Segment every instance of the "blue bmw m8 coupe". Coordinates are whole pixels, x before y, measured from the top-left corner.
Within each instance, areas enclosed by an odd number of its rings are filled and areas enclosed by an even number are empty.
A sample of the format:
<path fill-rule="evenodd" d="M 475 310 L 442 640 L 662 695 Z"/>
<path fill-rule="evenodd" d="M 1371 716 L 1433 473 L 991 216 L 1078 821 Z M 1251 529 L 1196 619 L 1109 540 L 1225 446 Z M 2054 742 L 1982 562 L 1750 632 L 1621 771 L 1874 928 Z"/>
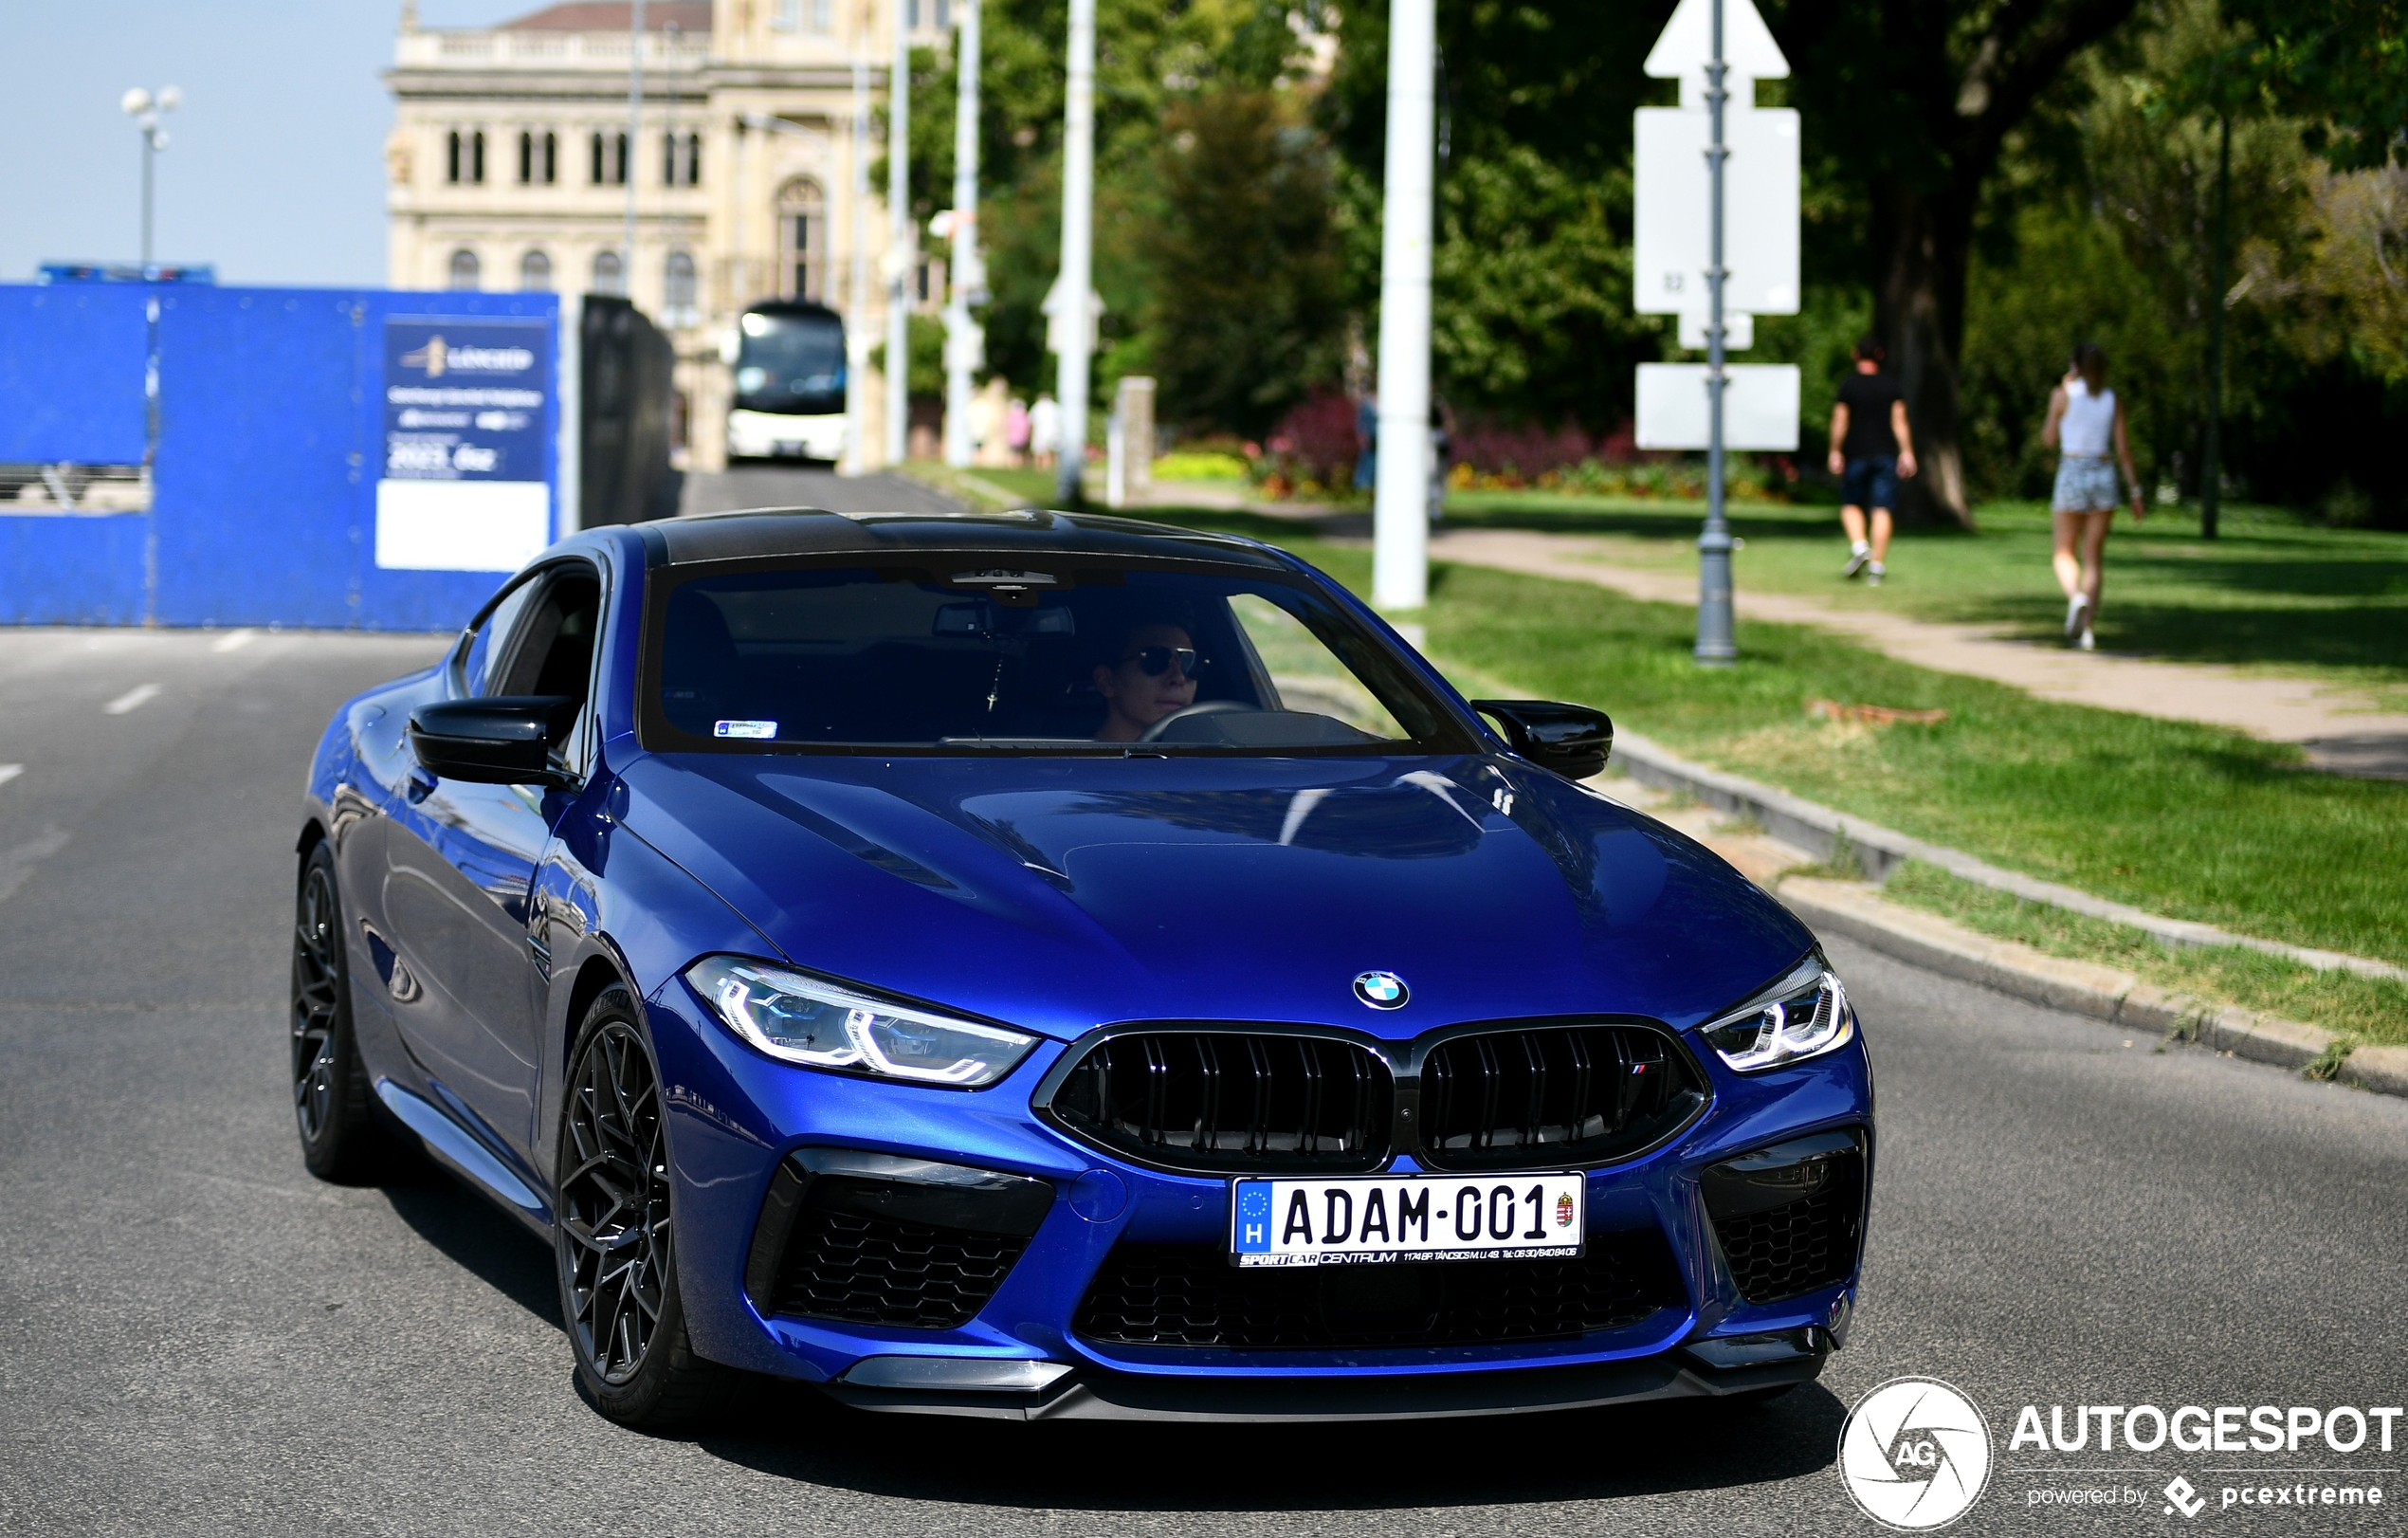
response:
<path fill-rule="evenodd" d="M 1015 1418 L 1305 1420 L 1483 1414 L 1679 1398 L 1761 1399 L 1813 1379 L 1845 1336 L 1857 1281 L 1874 1149 L 1872 1077 L 1856 1015 L 1812 935 L 1778 903 L 1695 842 L 1578 782 L 1604 767 L 1612 724 L 1593 709 L 1530 701 L 1468 701 L 1341 585 L 1280 550 L 1241 539 L 1065 513 L 859 516 L 791 509 L 595 529 L 566 539 L 502 588 L 438 666 L 350 701 L 316 750 L 299 840 L 290 1061 L 303 1159 L 324 1179 L 368 1179 L 398 1144 L 414 1144 L 553 1246 L 576 1373 L 607 1416 L 656 1426 L 707 1412 L 743 1372 L 785 1376 L 864 1409 Z"/>

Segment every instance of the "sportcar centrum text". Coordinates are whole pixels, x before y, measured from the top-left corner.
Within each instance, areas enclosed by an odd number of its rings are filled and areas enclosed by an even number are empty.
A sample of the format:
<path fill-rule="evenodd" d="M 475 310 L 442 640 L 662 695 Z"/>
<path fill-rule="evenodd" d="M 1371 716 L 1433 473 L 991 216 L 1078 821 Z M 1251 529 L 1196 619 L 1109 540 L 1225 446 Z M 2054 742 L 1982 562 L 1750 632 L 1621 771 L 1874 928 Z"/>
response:
<path fill-rule="evenodd" d="M 1342 587 L 1281 551 L 1246 540 L 1056 512 L 862 517 L 789 509 L 596 529 L 568 538 L 502 587 L 438 666 L 350 701 L 318 746 L 300 833 L 292 1005 L 293 1087 L 304 1160 L 324 1179 L 370 1179 L 399 1138 L 423 1148 L 553 1245 L 577 1373 L 607 1416 L 666 1425 L 710 1409 L 743 1370 L 804 1381 L 863 1409 L 1032 1418 L 1331 1419 L 1478 1414 L 1682 1397 L 1763 1398 L 1813 1379 L 1844 1338 L 1858 1275 L 1875 1142 L 1870 1064 L 1848 994 L 1796 918 L 1699 845 L 1577 782 L 1603 769 L 1612 724 L 1593 709 L 1537 702 L 1469 702 Z"/>

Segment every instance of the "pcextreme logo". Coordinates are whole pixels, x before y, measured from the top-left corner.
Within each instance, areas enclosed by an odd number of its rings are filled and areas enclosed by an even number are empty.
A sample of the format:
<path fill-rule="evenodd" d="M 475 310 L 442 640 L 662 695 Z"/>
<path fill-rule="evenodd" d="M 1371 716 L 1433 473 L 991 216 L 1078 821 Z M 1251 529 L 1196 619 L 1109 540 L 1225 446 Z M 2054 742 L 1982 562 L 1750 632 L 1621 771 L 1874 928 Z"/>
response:
<path fill-rule="evenodd" d="M 1887 1527 L 1908 1531 L 1935 1529 L 1954 1522 L 1975 1504 L 1988 1482 L 1994 1452 L 1987 1424 L 1968 1398 L 1952 1385 L 1936 1379 L 1901 1378 L 1880 1384 L 1857 1402 L 1842 1430 L 1838 1467 L 1847 1491 L 1864 1513 Z"/>

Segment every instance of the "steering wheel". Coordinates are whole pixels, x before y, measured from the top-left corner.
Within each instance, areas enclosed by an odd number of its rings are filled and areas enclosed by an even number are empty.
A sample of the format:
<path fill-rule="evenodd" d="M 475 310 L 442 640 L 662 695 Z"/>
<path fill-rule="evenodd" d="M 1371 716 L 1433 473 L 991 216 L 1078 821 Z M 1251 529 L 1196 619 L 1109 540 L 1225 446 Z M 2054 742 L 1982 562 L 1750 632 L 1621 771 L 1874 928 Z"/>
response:
<path fill-rule="evenodd" d="M 1196 703 L 1161 718 L 1144 730 L 1137 741 L 1142 742 L 1158 742 L 1174 723 L 1191 718 L 1234 712 L 1251 712 L 1254 707 L 1234 700 L 1214 700 Z"/>

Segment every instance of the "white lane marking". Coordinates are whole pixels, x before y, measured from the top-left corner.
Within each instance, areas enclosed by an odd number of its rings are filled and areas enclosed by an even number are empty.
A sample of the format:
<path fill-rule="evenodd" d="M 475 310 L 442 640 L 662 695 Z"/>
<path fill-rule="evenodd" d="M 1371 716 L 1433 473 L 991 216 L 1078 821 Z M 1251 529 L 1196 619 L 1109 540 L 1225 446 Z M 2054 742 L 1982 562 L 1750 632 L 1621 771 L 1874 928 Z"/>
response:
<path fill-rule="evenodd" d="M 0 764 L 0 785 L 3 785 L 20 776 L 24 770 L 24 765 L 17 763 Z"/>
<path fill-rule="evenodd" d="M 145 684 L 137 687 L 104 705 L 105 712 L 112 715 L 124 715 L 143 705 L 161 693 L 161 686 L 155 684 Z"/>
<path fill-rule="evenodd" d="M 221 654 L 232 652 L 250 643 L 255 637 L 255 632 L 247 628 L 241 628 L 228 632 L 218 639 L 212 646 L 212 651 Z"/>

